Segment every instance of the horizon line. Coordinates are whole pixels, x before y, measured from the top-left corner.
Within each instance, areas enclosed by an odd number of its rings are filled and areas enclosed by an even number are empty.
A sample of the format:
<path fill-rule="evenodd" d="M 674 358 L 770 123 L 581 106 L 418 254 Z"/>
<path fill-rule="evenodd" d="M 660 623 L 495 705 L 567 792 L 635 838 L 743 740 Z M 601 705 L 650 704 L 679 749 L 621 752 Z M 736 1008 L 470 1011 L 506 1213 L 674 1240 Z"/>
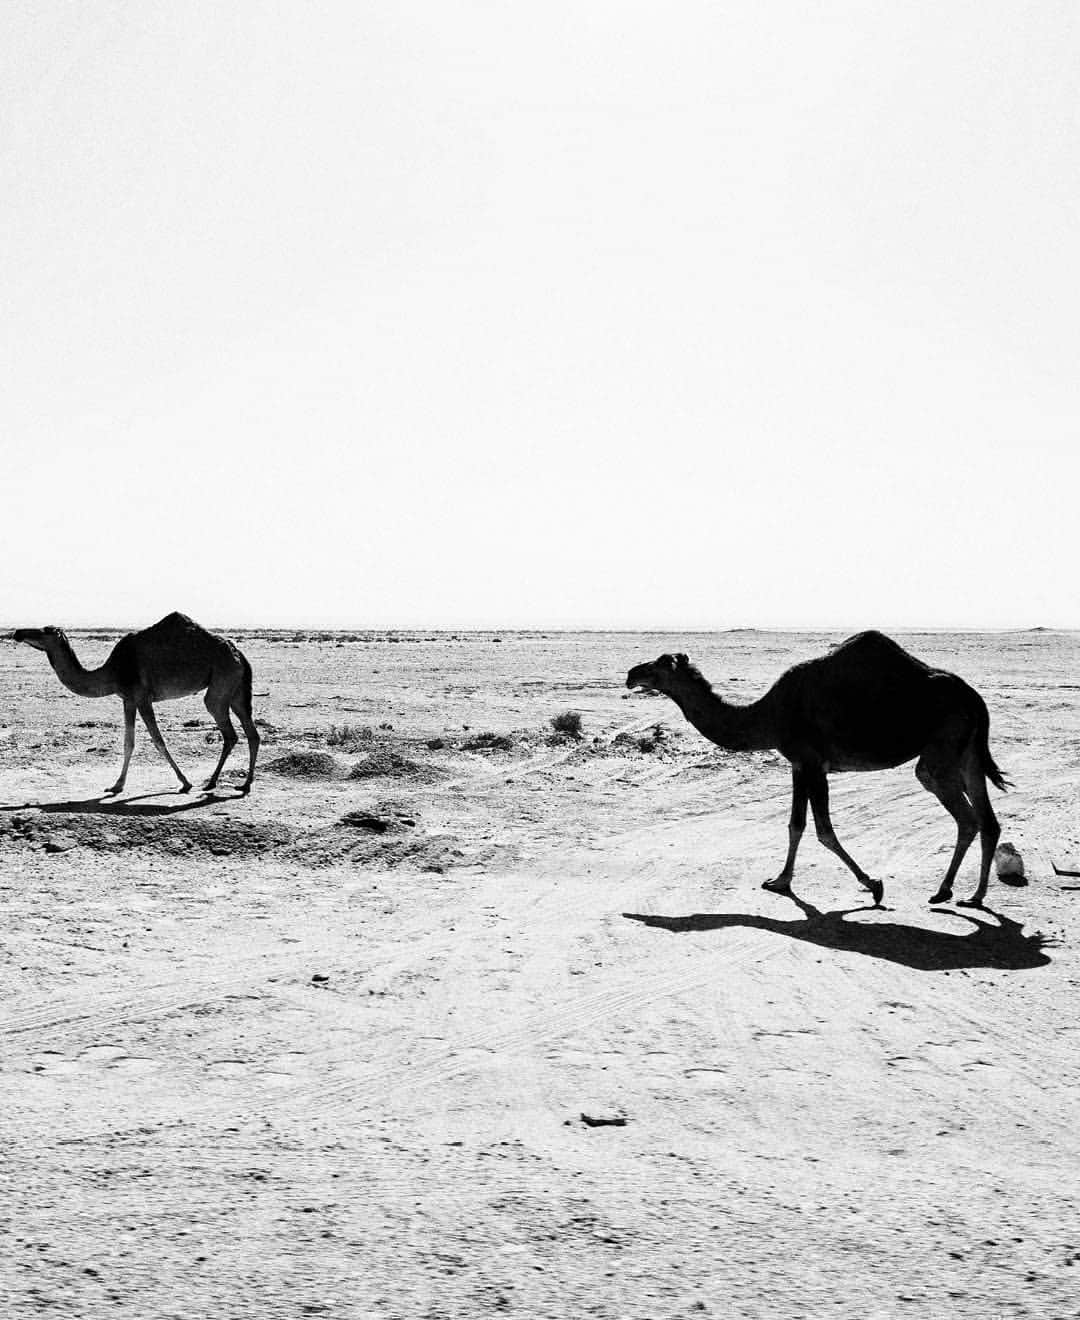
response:
<path fill-rule="evenodd" d="M 739 624 L 719 626 L 649 624 L 644 626 L 613 625 L 519 624 L 494 624 L 428 625 L 273 623 L 247 624 L 214 624 L 210 627 L 242 632 L 312 632 L 339 634 L 364 633 L 496 634 L 555 633 L 567 634 L 668 635 L 676 634 L 701 636 L 734 633 L 771 633 L 808 634 L 870 631 L 893 631 L 901 633 L 1003 633 L 1080 632 L 1080 625 L 885 624 L 860 627 L 846 624 L 752 625 Z M 127 632 L 140 630 L 128 624 L 98 623 L 64 625 L 73 632 Z M 4 623 L 0 628 L 0 634 L 13 631 L 15 626 Z"/>

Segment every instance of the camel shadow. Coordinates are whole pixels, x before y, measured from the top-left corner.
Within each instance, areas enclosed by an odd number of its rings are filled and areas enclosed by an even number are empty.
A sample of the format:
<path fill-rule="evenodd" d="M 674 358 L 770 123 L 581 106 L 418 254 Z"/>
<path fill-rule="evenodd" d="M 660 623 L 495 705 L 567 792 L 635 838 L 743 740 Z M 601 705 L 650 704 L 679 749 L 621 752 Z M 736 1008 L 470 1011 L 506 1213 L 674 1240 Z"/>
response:
<path fill-rule="evenodd" d="M 996 925 L 965 913 L 948 911 L 975 927 L 968 933 L 955 933 L 895 922 L 862 922 L 845 920 L 856 913 L 881 910 L 868 907 L 822 912 L 794 895 L 788 895 L 805 914 L 803 919 L 786 920 L 753 914 L 695 914 L 675 917 L 624 913 L 625 918 L 675 933 L 712 931 L 735 927 L 760 929 L 829 949 L 859 953 L 922 971 L 945 971 L 978 968 L 1025 970 L 1046 966 L 1052 961 L 1044 951 L 1051 941 L 1039 932 L 1024 936 L 1022 924 L 983 907 L 980 912 L 996 921 Z"/>
<path fill-rule="evenodd" d="M 98 814 L 131 817 L 157 817 L 195 810 L 237 800 L 245 795 L 238 791 L 227 795 L 216 792 L 203 793 L 193 798 L 185 797 L 183 801 L 158 802 L 147 800 L 161 797 L 161 794 L 147 794 L 116 801 L 105 796 L 79 800 L 70 800 L 42 803 L 30 802 L 0 806 L 0 812 L 34 810 L 47 814 Z"/>

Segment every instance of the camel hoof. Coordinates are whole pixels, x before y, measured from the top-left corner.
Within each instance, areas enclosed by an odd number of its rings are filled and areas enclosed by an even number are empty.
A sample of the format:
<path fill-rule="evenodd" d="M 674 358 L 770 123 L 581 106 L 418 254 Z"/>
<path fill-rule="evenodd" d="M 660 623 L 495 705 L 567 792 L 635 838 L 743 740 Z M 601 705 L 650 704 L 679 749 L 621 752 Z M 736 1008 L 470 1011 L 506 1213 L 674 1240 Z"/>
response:
<path fill-rule="evenodd" d="M 178 790 L 179 794 L 186 794 L 191 791 L 192 786 L 190 782 L 184 782 Z"/>
<path fill-rule="evenodd" d="M 780 894 L 787 894 L 791 892 L 791 887 L 790 882 L 777 878 L 777 879 L 766 881 L 762 883 L 761 888 L 767 891 Z"/>
<path fill-rule="evenodd" d="M 983 899 L 974 896 L 970 899 L 962 899 L 957 901 L 956 906 L 966 908 L 982 909 L 983 905 Z"/>
<path fill-rule="evenodd" d="M 884 885 L 882 881 L 876 880 L 869 880 L 866 885 L 873 899 L 875 907 L 881 905 L 884 893 Z"/>
<path fill-rule="evenodd" d="M 938 904 L 948 902 L 952 899 L 952 890 L 940 890 L 928 900 L 930 904 Z"/>

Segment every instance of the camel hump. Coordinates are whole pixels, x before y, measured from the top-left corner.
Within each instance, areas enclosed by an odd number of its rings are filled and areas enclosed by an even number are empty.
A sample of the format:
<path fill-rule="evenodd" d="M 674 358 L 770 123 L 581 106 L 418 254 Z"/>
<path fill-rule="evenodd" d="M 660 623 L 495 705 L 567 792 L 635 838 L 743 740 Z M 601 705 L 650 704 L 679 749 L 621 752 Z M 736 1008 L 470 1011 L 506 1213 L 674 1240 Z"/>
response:
<path fill-rule="evenodd" d="M 235 660 L 235 648 L 227 639 L 209 631 L 183 613 L 174 611 L 150 626 L 132 635 L 138 650 L 144 658 L 159 657 L 151 662 L 151 668 L 175 668 L 177 656 L 186 664 L 209 662 L 230 664 Z"/>
<path fill-rule="evenodd" d="M 206 631 L 186 614 L 174 610 L 144 631 L 151 631 L 165 633 L 183 633 L 193 631 Z"/>
<path fill-rule="evenodd" d="M 153 624 L 135 634 L 143 646 L 188 652 L 203 648 L 209 645 L 222 643 L 224 639 L 219 638 L 185 614 L 175 611 L 168 614 Z"/>
<path fill-rule="evenodd" d="M 850 637 L 839 643 L 830 650 L 829 655 L 883 660 L 903 657 L 921 664 L 914 656 L 892 638 L 877 630 L 866 630 Z"/>
<path fill-rule="evenodd" d="M 829 668 L 864 674 L 871 674 L 883 679 L 888 674 L 928 675 L 933 671 L 932 667 L 913 655 L 895 640 L 876 630 L 868 630 L 852 636 L 832 648 L 822 660 Z"/>

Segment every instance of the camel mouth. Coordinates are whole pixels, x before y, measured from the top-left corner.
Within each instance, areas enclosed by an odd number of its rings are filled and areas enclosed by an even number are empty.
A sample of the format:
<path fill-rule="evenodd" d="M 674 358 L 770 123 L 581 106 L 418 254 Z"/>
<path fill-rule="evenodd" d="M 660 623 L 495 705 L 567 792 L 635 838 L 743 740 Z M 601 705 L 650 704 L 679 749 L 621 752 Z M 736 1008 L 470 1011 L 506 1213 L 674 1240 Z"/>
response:
<path fill-rule="evenodd" d="M 658 690 L 650 677 L 633 669 L 627 676 L 626 683 L 628 689 L 648 694 L 656 694 Z"/>

